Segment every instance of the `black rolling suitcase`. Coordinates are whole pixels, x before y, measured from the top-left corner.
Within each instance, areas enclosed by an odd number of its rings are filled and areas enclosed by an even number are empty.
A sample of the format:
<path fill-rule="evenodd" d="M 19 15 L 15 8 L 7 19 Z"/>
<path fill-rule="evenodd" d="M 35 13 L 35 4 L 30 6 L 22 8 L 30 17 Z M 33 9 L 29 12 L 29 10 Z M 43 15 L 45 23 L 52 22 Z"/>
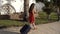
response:
<path fill-rule="evenodd" d="M 31 28 L 30 25 L 25 24 L 20 30 L 20 33 L 23 34 L 28 34 L 28 32 L 29 32 Z"/>

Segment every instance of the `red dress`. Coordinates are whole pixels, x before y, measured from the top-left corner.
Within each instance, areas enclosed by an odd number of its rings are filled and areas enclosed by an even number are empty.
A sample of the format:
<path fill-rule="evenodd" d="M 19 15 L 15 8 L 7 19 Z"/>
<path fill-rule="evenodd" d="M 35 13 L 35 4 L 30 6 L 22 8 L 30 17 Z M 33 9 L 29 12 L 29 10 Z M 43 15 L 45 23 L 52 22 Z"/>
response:
<path fill-rule="evenodd" d="M 30 23 L 34 23 L 35 19 L 33 13 L 29 13 L 29 21 Z"/>

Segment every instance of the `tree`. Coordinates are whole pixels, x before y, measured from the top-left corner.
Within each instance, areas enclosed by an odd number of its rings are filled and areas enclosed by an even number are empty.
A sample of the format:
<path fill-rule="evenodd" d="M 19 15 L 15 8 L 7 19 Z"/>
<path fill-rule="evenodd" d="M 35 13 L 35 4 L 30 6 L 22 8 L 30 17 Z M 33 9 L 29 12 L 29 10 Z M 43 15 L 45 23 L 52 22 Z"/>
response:
<path fill-rule="evenodd" d="M 29 0 L 24 0 L 24 21 L 29 21 L 27 20 L 28 18 L 28 14 L 29 4 Z"/>
<path fill-rule="evenodd" d="M 51 14 L 52 10 L 51 8 L 47 7 L 43 8 L 43 11 L 46 12 L 47 16 L 48 21 L 49 19 L 49 15 Z"/>
<path fill-rule="evenodd" d="M 11 5 L 11 1 L 15 1 L 13 0 L 6 0 L 7 2 L 6 6 L 7 4 L 7 11 L 9 15 L 10 9 L 10 5 L 14 10 L 15 12 L 15 8 Z"/>
<path fill-rule="evenodd" d="M 47 19 L 49 19 L 49 16 L 52 11 L 52 5 L 53 7 L 52 3 L 54 3 L 52 1 L 42 0 L 35 0 L 38 2 L 43 2 L 45 5 L 45 7 L 43 7 L 43 11 L 46 12 L 47 16 Z"/>
<path fill-rule="evenodd" d="M 8 4 L 5 4 L 2 6 L 3 10 L 6 10 L 4 11 L 8 13 L 6 14 L 15 13 L 16 12 L 15 8 L 10 4 L 6 3 Z M 4 7 L 5 7 L 5 8 L 4 9 Z"/>
<path fill-rule="evenodd" d="M 60 0 L 53 0 L 55 7 L 56 5 L 57 10 L 56 10 L 58 17 L 58 22 L 60 19 Z"/>
<path fill-rule="evenodd" d="M 36 0 L 36 2 L 44 2 L 44 0 Z"/>

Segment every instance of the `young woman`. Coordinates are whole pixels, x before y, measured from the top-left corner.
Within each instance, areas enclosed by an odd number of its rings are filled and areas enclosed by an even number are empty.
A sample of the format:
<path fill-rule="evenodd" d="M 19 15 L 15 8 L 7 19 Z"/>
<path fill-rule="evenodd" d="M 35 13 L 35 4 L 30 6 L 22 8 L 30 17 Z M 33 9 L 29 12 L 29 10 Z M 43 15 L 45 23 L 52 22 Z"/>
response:
<path fill-rule="evenodd" d="M 35 12 L 36 12 L 34 8 L 36 6 L 34 5 L 36 4 L 32 3 L 29 9 L 29 18 L 30 26 L 34 28 L 32 29 L 36 29 L 35 20 Z"/>

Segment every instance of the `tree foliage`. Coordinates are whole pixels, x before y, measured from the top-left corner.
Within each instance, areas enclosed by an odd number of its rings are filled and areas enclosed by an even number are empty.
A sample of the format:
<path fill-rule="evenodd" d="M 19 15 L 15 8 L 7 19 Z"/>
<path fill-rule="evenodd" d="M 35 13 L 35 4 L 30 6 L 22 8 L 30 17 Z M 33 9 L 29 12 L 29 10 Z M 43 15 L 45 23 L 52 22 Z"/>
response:
<path fill-rule="evenodd" d="M 48 20 L 49 19 L 49 15 L 50 15 L 52 11 L 52 5 L 53 7 L 52 2 L 53 4 L 52 0 L 51 2 L 46 1 L 48 0 L 36 0 L 37 2 L 41 2 L 45 4 L 45 7 L 43 7 L 43 11 L 46 12 L 47 16 Z"/>
<path fill-rule="evenodd" d="M 36 2 L 43 2 L 44 3 L 46 8 L 43 8 L 43 11 L 46 12 L 46 13 L 49 17 L 49 15 L 53 10 L 55 12 L 56 10 L 56 12 L 58 15 L 58 19 L 59 21 L 60 12 L 60 10 L 59 11 L 59 14 L 57 13 L 58 11 L 57 12 L 58 9 L 55 8 L 58 7 L 60 9 L 60 4 L 60 0 L 50 0 L 50 2 L 49 2 L 46 0 L 36 0 Z M 48 8 L 49 7 L 51 8 Z"/>
<path fill-rule="evenodd" d="M 45 2 L 42 0 L 36 0 L 36 2 Z"/>
<path fill-rule="evenodd" d="M 55 5 L 60 6 L 60 0 L 53 0 L 54 4 Z"/>

